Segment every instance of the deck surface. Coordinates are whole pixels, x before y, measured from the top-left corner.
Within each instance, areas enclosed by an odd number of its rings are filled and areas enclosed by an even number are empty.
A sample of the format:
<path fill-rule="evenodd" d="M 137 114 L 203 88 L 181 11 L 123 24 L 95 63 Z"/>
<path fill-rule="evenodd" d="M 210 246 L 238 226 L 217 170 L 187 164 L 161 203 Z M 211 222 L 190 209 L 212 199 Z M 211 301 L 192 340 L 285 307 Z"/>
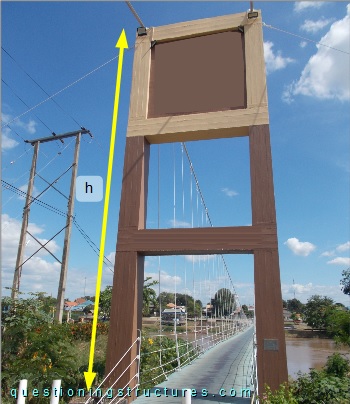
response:
<path fill-rule="evenodd" d="M 251 382 L 251 369 L 253 350 L 253 338 L 254 328 L 250 327 L 244 331 L 217 345 L 209 350 L 191 364 L 190 364 L 170 375 L 168 379 L 151 389 L 149 393 L 146 391 L 147 396 L 150 392 L 150 398 L 144 395 L 137 398 L 134 402 L 138 404 L 178 404 L 182 402 L 182 390 L 186 388 L 193 389 L 197 392 L 197 397 L 192 396 L 191 401 L 197 404 L 204 403 L 210 404 L 239 403 L 248 403 L 248 398 L 241 398 L 244 393 L 244 389 L 252 389 Z M 221 397 L 219 393 L 221 388 L 226 391 L 221 390 L 222 394 L 226 393 L 226 397 Z M 236 392 L 236 397 L 231 397 L 230 394 L 234 395 Z M 172 396 L 178 394 L 178 398 Z"/>

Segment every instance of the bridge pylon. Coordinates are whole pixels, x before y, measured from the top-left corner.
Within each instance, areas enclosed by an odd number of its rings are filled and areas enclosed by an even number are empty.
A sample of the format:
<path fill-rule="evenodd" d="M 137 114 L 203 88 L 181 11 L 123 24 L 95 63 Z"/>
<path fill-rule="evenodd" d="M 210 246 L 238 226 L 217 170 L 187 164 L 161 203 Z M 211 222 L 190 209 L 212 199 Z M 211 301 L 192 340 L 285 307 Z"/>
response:
<path fill-rule="evenodd" d="M 136 38 L 131 98 L 125 154 L 113 288 L 113 292 L 107 352 L 106 374 L 111 373 L 108 379 L 108 388 L 118 379 L 117 388 L 135 387 L 138 382 L 137 343 L 131 346 L 137 339 L 142 326 L 142 306 L 144 274 L 144 257 L 150 255 L 245 254 L 254 254 L 254 263 L 257 357 L 257 369 L 260 395 L 267 383 L 273 390 L 288 379 L 279 266 L 276 217 L 271 154 L 265 68 L 263 46 L 261 11 L 252 14 L 242 13 L 181 23 L 141 30 Z M 146 229 L 146 212 L 149 154 L 151 144 L 230 138 L 249 137 L 252 225 L 236 227 Z M 120 359 L 119 367 L 111 371 Z"/>

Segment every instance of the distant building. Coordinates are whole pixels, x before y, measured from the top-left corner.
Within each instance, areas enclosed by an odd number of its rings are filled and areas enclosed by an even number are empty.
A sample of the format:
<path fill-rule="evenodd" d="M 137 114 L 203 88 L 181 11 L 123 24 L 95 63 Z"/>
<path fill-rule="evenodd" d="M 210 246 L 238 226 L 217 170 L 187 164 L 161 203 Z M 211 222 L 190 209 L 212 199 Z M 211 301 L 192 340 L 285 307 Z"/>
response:
<path fill-rule="evenodd" d="M 81 304 L 85 302 L 87 300 L 84 298 L 79 298 L 75 299 L 75 301 L 77 304 Z"/>
<path fill-rule="evenodd" d="M 79 304 L 78 304 L 71 309 L 73 311 L 83 311 L 85 307 L 92 305 L 95 305 L 93 304 L 95 303 L 90 300 L 84 300 L 84 302 L 83 302 Z M 80 299 L 76 299 L 76 301 L 78 300 Z"/>
<path fill-rule="evenodd" d="M 292 313 L 286 309 L 283 309 L 283 315 L 284 321 L 290 321 L 292 320 L 291 315 L 292 317 Z"/>
<path fill-rule="evenodd" d="M 78 305 L 79 304 L 75 302 L 71 302 L 67 301 L 65 302 L 64 303 L 64 310 L 70 310 L 74 307 Z"/>
<path fill-rule="evenodd" d="M 161 315 L 161 320 L 162 324 L 174 325 L 175 323 L 178 325 L 185 324 L 186 322 L 186 312 L 184 308 L 180 307 L 172 308 L 164 309 Z"/>

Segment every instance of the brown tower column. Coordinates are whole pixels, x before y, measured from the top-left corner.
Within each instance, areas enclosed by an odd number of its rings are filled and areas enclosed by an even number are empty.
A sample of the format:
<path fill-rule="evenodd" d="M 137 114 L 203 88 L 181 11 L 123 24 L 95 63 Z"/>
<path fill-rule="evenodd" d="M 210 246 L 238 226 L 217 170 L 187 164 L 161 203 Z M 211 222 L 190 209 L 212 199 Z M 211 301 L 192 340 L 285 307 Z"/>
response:
<path fill-rule="evenodd" d="M 258 249 L 254 251 L 255 308 L 256 318 L 257 352 L 257 359 L 259 390 L 260 394 L 264 391 L 264 384 L 267 383 L 273 389 L 277 389 L 280 384 L 288 380 L 285 343 L 284 326 L 282 312 L 282 302 L 279 267 L 277 235 L 277 231 L 275 230 L 274 242 L 276 247 L 270 248 Z M 251 126 L 249 130 L 252 210 L 252 227 L 259 225 L 272 225 L 276 228 L 276 218 L 270 142 L 269 125 Z"/>
<path fill-rule="evenodd" d="M 113 294 L 111 307 L 110 322 L 106 360 L 106 374 L 108 374 L 123 356 L 137 338 L 142 326 L 142 309 L 144 274 L 144 257 L 139 255 L 137 251 L 130 251 L 124 252 L 116 251 L 113 287 Z M 147 193 L 147 185 L 149 154 L 149 144 L 144 137 L 126 138 L 126 145 L 120 209 L 118 237 L 126 231 L 135 231 L 145 228 Z M 135 344 L 119 365 L 111 374 L 105 385 L 110 387 L 119 376 L 124 374 L 113 388 L 134 387 L 137 382 L 136 378 L 129 382 L 137 373 L 138 361 L 134 361 L 132 365 L 128 368 L 131 362 L 136 358 L 138 351 L 138 344 Z"/>

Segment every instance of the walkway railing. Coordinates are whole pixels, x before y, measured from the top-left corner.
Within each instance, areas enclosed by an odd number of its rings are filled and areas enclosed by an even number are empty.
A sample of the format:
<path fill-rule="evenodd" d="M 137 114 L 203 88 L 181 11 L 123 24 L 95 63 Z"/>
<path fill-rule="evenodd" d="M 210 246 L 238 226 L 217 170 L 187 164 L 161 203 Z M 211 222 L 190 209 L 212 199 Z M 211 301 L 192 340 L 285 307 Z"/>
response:
<path fill-rule="evenodd" d="M 195 326 L 193 331 L 182 332 L 165 335 L 164 334 L 152 335 L 152 338 L 157 338 L 161 348 L 143 354 L 148 356 L 153 355 L 159 357 L 159 365 L 153 367 L 149 369 L 141 369 L 140 377 L 142 386 L 147 386 L 158 384 L 167 379 L 170 374 L 191 363 L 211 348 L 233 336 L 248 327 L 251 323 L 245 320 L 238 321 L 222 320 L 219 325 L 211 326 Z M 162 348 L 162 337 L 172 337 L 175 342 L 174 346 L 166 347 Z"/>
<path fill-rule="evenodd" d="M 102 381 L 85 403 L 86 404 L 92 403 L 97 404 L 103 403 L 105 398 L 108 398 L 108 404 L 113 404 L 111 403 L 117 404 L 125 400 L 129 393 L 138 388 L 139 384 L 140 366 L 140 360 L 141 338 L 141 332 L 142 331 L 138 330 L 139 335 L 137 338 L 120 359 L 107 375 Z M 106 381 L 109 377 L 118 367 L 122 361 L 125 357 L 131 350 L 138 343 L 137 355 L 133 358 L 132 358 L 130 363 L 123 371 L 117 379 L 108 387 L 103 395 L 99 396 L 98 394 L 101 390 L 101 387 Z M 129 386 L 130 386 L 132 381 L 136 379 L 135 386 L 122 396 L 123 397 L 116 396 L 112 398 L 109 398 L 108 394 L 113 389 L 120 379 L 135 362 L 137 362 L 136 374 L 132 376 L 132 377 L 122 389 L 124 393 Z M 98 397 L 100 399 L 97 401 Z"/>
<path fill-rule="evenodd" d="M 170 374 L 186 366 L 210 349 L 250 326 L 251 322 L 246 320 L 238 322 L 232 322 L 223 320 L 221 324 L 211 327 L 201 327 L 198 331 L 198 327 L 192 332 L 197 338 L 191 341 L 179 338 L 181 334 L 188 338 L 189 332 L 185 333 L 169 334 L 175 337 L 174 346 L 161 347 L 143 355 L 153 355 L 158 358 L 158 364 L 150 369 L 143 369 L 140 374 L 141 354 L 141 345 L 143 341 L 145 344 L 148 337 L 141 337 L 141 333 L 139 330 L 139 336 L 133 343 L 118 362 L 85 402 L 85 404 L 102 404 L 107 397 L 109 404 L 117 404 L 123 402 L 135 390 L 145 385 L 155 385 L 167 379 Z M 118 386 L 118 392 L 122 389 L 124 393 L 134 380 L 135 387 L 131 388 L 121 397 L 115 396 L 111 398 L 108 394 L 117 384 L 120 379 L 135 362 L 137 362 L 137 371 L 123 388 Z M 118 367 L 122 361 L 135 345 L 138 344 L 137 355 L 131 359 L 131 363 L 127 367 L 113 383 L 106 388 L 105 383 L 108 378 Z M 253 350 L 253 356 L 251 364 L 251 376 L 247 376 L 251 385 L 254 385 L 254 395 L 257 391 L 256 362 L 256 350 L 255 335 L 254 333 Z M 153 339 L 167 337 L 163 334 L 151 336 Z M 103 384 L 105 393 L 102 395 L 102 388 Z"/>
<path fill-rule="evenodd" d="M 258 386 L 257 365 L 257 345 L 256 334 L 254 331 L 253 340 L 253 354 L 252 358 L 251 379 L 251 383 L 254 387 L 254 392 L 251 401 L 253 403 L 258 403 Z"/>

